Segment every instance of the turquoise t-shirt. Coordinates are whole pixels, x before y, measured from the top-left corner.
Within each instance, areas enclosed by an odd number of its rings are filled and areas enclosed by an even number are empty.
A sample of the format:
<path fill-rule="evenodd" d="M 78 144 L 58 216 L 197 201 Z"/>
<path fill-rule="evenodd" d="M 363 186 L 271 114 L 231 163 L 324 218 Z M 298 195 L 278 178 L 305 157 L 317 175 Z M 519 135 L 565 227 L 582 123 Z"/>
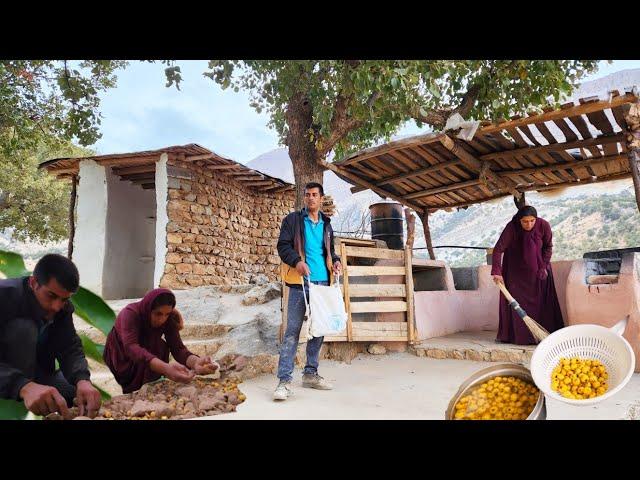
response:
<path fill-rule="evenodd" d="M 329 281 L 328 272 L 323 253 L 323 245 L 324 223 L 320 214 L 318 223 L 314 223 L 308 215 L 304 215 L 304 221 L 305 243 L 305 257 L 306 263 L 309 267 L 310 271 L 310 281 Z"/>

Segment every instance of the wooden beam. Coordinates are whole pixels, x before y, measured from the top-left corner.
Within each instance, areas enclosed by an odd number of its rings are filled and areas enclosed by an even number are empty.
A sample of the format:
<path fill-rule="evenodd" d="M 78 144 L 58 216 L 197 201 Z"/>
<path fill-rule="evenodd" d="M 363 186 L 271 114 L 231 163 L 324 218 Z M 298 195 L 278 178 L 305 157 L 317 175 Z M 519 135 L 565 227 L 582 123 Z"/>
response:
<path fill-rule="evenodd" d="M 458 166 L 462 164 L 462 160 L 452 160 L 416 170 L 415 171 L 397 175 L 375 183 L 378 186 L 382 186 L 399 182 L 410 178 L 435 172 L 454 166 Z M 350 192 L 356 193 L 367 189 L 364 187 L 352 187 Z"/>
<path fill-rule="evenodd" d="M 562 143 L 557 143 L 535 147 L 529 147 L 512 150 L 491 153 L 477 157 L 481 160 L 490 160 L 505 157 L 510 157 L 518 155 L 526 155 L 544 152 L 558 151 L 565 151 L 571 149 L 600 145 L 623 142 L 625 137 L 623 132 L 615 135 L 605 136 L 570 142 Z"/>
<path fill-rule="evenodd" d="M 349 271 L 351 267 L 348 266 L 348 260 L 346 252 L 346 247 L 345 243 L 340 242 L 340 254 L 342 267 L 344 270 L 343 287 L 343 291 L 344 299 L 347 315 L 347 341 L 352 341 L 352 316 L 350 297 Z"/>
<path fill-rule="evenodd" d="M 78 178 L 75 174 L 72 178 L 72 185 L 70 197 L 69 214 L 69 228 L 68 251 L 68 258 L 72 261 L 73 249 L 73 245 L 75 234 L 75 207 L 76 203 L 77 191 Z"/>
<path fill-rule="evenodd" d="M 272 185 L 273 183 L 273 181 L 269 180 L 265 180 L 263 181 L 246 182 L 242 184 L 245 186 L 247 186 L 254 187 L 261 186 Z"/>
<path fill-rule="evenodd" d="M 193 161 L 211 159 L 216 157 L 216 155 L 212 153 L 207 153 L 209 154 L 201 154 L 189 156 L 185 156 L 183 160 L 184 161 L 189 162 Z"/>
<path fill-rule="evenodd" d="M 154 163 L 160 158 L 160 155 L 153 155 L 155 156 L 133 157 L 129 157 L 110 159 L 105 159 L 101 160 L 97 158 L 93 158 L 99 165 L 106 166 L 134 166 L 143 164 Z"/>
<path fill-rule="evenodd" d="M 354 174 L 336 166 L 331 163 L 319 160 L 319 163 L 328 169 L 350 180 L 359 185 L 365 186 L 381 196 L 390 198 L 412 208 L 417 212 L 422 212 L 423 208 L 415 203 L 403 200 L 401 196 L 392 193 L 369 182 Z"/>
<path fill-rule="evenodd" d="M 150 163 L 152 164 L 139 165 L 128 167 L 113 168 L 111 172 L 119 176 L 124 175 L 144 173 L 155 173 L 156 165 L 155 163 Z"/>
<path fill-rule="evenodd" d="M 483 134 L 495 132 L 503 130 L 507 128 L 513 128 L 525 125 L 549 121 L 553 121 L 615 107 L 628 103 L 637 102 L 638 98 L 633 94 L 629 93 L 622 96 L 612 98 L 611 101 L 606 100 L 588 103 L 564 109 L 550 111 L 539 115 L 522 118 L 497 124 L 493 124 L 479 129 L 478 133 Z"/>
<path fill-rule="evenodd" d="M 144 179 L 155 179 L 155 174 L 150 172 L 146 172 L 148 173 L 142 173 L 126 175 L 120 176 L 120 181 L 134 181 Z"/>
<path fill-rule="evenodd" d="M 426 208 L 423 214 L 419 215 L 423 226 L 423 231 L 430 259 L 434 260 L 436 259 L 432 244 L 432 241 L 429 224 L 429 213 Z"/>
<path fill-rule="evenodd" d="M 441 143 L 450 151 L 466 164 L 472 171 L 476 171 L 485 175 L 487 179 L 495 183 L 499 189 L 502 189 L 515 192 L 514 185 L 509 185 L 515 182 L 506 182 L 493 172 L 488 165 L 484 167 L 482 162 L 462 148 L 458 143 L 445 134 L 440 139 Z"/>
<path fill-rule="evenodd" d="M 495 172 L 502 176 L 511 175 L 518 175 L 549 172 L 555 170 L 563 170 L 572 169 L 578 167 L 585 167 L 593 165 L 598 165 L 610 162 L 615 162 L 623 160 L 627 158 L 627 155 L 621 154 L 605 157 L 593 158 L 585 160 L 576 160 L 571 162 L 561 163 L 515 170 L 506 170 Z"/>
<path fill-rule="evenodd" d="M 346 246 L 346 252 L 348 256 L 372 258 L 383 259 L 393 259 L 404 260 L 404 252 L 400 250 L 396 250 L 384 248 L 375 248 L 351 246 Z"/>
<path fill-rule="evenodd" d="M 234 180 L 243 182 L 248 181 L 254 181 L 260 179 L 265 179 L 264 175 L 258 174 L 253 174 L 255 175 L 239 176 L 234 176 Z"/>
<path fill-rule="evenodd" d="M 243 166 L 238 164 L 226 164 L 214 165 L 210 164 L 206 166 L 207 169 L 214 170 L 225 170 L 230 169 L 243 168 Z"/>
<path fill-rule="evenodd" d="M 403 301 L 375 301 L 373 302 L 355 302 L 351 303 L 351 313 L 372 313 L 395 312 L 407 312 L 407 302 Z"/>
<path fill-rule="evenodd" d="M 404 284 L 353 284 L 349 286 L 349 293 L 350 297 L 406 297 L 406 289 Z"/>
<path fill-rule="evenodd" d="M 425 197 L 437 195 L 437 194 L 479 185 L 482 182 L 478 179 L 474 179 L 465 182 L 461 182 L 430 189 L 425 190 L 405 195 L 403 198 L 409 200 Z"/>
<path fill-rule="evenodd" d="M 351 266 L 348 269 L 348 275 L 352 277 L 355 276 L 371 276 L 394 275 L 405 275 L 405 268 L 401 266 Z"/>
<path fill-rule="evenodd" d="M 415 323 L 414 300 L 414 290 L 412 264 L 412 248 L 408 246 L 405 249 L 405 267 L 406 271 L 405 280 L 405 286 L 407 306 L 407 318 L 408 340 L 411 345 L 415 340 Z"/>
<path fill-rule="evenodd" d="M 626 146 L 627 148 L 628 162 L 634 186 L 635 195 L 637 206 L 640 212 L 640 102 L 637 102 L 625 109 L 623 112 L 629 133 L 627 137 Z"/>
<path fill-rule="evenodd" d="M 345 166 L 353 164 L 369 158 L 381 155 L 388 152 L 418 145 L 422 145 L 437 142 L 442 134 L 440 133 L 431 133 L 387 143 L 383 145 L 362 150 L 351 155 L 339 161 L 334 163 L 340 166 Z"/>
<path fill-rule="evenodd" d="M 79 167 L 77 163 L 76 166 L 70 168 L 58 169 L 52 169 L 48 170 L 49 173 L 53 175 L 59 176 L 66 175 L 74 175 L 79 173 Z"/>

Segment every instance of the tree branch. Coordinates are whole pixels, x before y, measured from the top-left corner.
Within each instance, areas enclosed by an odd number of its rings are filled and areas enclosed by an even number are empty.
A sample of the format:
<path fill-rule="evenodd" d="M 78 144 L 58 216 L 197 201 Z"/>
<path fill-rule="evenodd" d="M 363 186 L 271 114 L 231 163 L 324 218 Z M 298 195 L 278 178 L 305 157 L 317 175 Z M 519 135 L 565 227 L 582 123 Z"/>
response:
<path fill-rule="evenodd" d="M 471 111 L 477 99 L 479 92 L 479 85 L 472 85 L 463 96 L 463 97 L 459 105 L 454 109 L 449 108 L 434 110 L 425 115 L 421 114 L 419 108 L 410 115 L 414 119 L 433 126 L 438 129 L 442 129 L 451 115 L 457 113 L 464 117 Z"/>

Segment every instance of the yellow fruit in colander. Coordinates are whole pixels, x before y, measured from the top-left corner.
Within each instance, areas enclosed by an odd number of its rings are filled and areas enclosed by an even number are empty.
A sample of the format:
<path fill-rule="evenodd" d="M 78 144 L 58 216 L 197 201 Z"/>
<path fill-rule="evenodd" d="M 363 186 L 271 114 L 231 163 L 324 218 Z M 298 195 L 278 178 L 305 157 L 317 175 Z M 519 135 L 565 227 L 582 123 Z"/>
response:
<path fill-rule="evenodd" d="M 599 360 L 587 359 L 582 359 L 578 357 L 561 358 L 551 374 L 551 388 L 566 398 L 578 400 L 592 398 L 602 395 L 608 390 L 608 374 L 605 367 Z"/>

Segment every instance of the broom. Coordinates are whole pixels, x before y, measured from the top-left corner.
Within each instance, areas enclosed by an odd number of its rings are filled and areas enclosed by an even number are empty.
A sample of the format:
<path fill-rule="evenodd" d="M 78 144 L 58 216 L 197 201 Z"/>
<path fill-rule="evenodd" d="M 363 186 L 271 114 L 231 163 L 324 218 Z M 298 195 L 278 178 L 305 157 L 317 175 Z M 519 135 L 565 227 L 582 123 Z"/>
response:
<path fill-rule="evenodd" d="M 512 308 L 521 318 L 537 342 L 538 343 L 540 342 L 550 335 L 549 332 L 540 325 L 533 319 L 527 315 L 525 311 L 511 295 L 504 284 L 501 282 L 496 283 L 500 289 Z"/>

